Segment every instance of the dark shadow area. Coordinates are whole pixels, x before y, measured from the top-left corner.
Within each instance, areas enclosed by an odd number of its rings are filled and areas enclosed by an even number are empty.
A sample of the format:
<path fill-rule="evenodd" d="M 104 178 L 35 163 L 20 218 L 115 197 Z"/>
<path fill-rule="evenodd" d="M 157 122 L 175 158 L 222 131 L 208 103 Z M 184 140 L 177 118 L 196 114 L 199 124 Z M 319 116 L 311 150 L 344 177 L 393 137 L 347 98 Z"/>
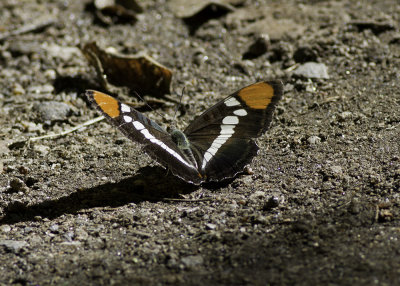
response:
<path fill-rule="evenodd" d="M 5 215 L 0 219 L 0 224 L 12 224 L 27 221 L 33 221 L 38 216 L 44 218 L 53 219 L 65 214 L 74 214 L 83 209 L 99 207 L 119 207 L 131 203 L 139 203 L 145 201 L 160 201 L 166 198 L 178 198 L 180 194 L 187 194 L 196 190 L 199 187 L 187 183 L 176 177 L 171 174 L 166 174 L 165 168 L 157 167 L 145 167 L 140 170 L 138 174 L 130 178 L 124 179 L 116 183 L 109 183 L 86 189 L 79 190 L 67 196 L 52 200 L 45 201 L 35 205 L 27 206 L 17 203 L 8 205 L 5 211 Z"/>
<path fill-rule="evenodd" d="M 212 4 L 208 5 L 203 9 L 197 13 L 189 17 L 183 18 L 184 23 L 188 26 L 190 34 L 194 35 L 198 28 L 211 19 L 217 19 L 221 17 L 226 15 L 227 13 L 231 11 L 231 10 L 226 7 L 221 5 L 217 5 L 212 3 Z"/>
<path fill-rule="evenodd" d="M 215 190 L 220 189 L 226 187 L 234 181 L 239 176 L 239 174 L 232 178 L 226 179 L 225 179 L 219 182 L 207 182 L 202 184 L 202 188 L 203 187 L 208 190 Z"/>
<path fill-rule="evenodd" d="M 101 87 L 91 80 L 90 79 L 79 76 L 73 77 L 75 76 L 57 76 L 53 83 L 54 89 L 55 89 L 55 93 L 58 94 L 62 92 L 77 92 L 79 93 L 83 91 L 89 87 L 94 88 L 100 89 Z"/>

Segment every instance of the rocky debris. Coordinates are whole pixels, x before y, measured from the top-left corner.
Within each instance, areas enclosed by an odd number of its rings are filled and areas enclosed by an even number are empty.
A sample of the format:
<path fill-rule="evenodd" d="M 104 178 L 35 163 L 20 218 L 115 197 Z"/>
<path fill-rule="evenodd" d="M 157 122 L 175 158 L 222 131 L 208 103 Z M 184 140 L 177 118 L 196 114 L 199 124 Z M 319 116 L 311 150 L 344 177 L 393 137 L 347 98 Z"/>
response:
<path fill-rule="evenodd" d="M 301 47 L 300 47 L 295 51 L 293 55 L 293 59 L 298 63 L 312 62 L 316 62 L 318 58 L 318 54 L 316 50 L 311 47 L 307 46 L 303 46 Z"/>
<path fill-rule="evenodd" d="M 390 22 L 386 21 L 362 20 L 353 20 L 348 23 L 349 26 L 352 26 L 356 27 L 359 31 L 363 31 L 367 29 L 371 30 L 374 34 L 379 34 L 388 31 L 395 30 L 396 28 L 394 24 Z"/>
<path fill-rule="evenodd" d="M 34 103 L 33 110 L 37 113 L 38 117 L 37 120 L 47 125 L 51 125 L 56 122 L 65 121 L 72 113 L 72 107 L 68 104 L 62 102 L 53 101 Z"/>
<path fill-rule="evenodd" d="M 9 192 L 26 192 L 28 189 L 24 181 L 18 178 L 14 178 L 12 179 L 11 179 L 9 184 L 10 186 Z"/>
<path fill-rule="evenodd" d="M 11 231 L 11 227 L 8 225 L 1 225 L 0 228 L 0 232 L 3 233 L 7 233 Z"/>
<path fill-rule="evenodd" d="M 293 74 L 296 76 L 305 78 L 318 79 L 329 79 L 328 69 L 326 65 L 322 63 L 310 62 L 308 62 L 301 65 L 295 70 Z"/>
<path fill-rule="evenodd" d="M 243 55 L 243 59 L 252 59 L 260 56 L 266 53 L 269 49 L 270 45 L 270 41 L 269 36 L 266 34 L 258 37 L 255 40 L 248 48 L 246 52 Z"/>
<path fill-rule="evenodd" d="M 23 241 L 9 240 L 0 240 L 0 246 L 3 246 L 6 250 L 11 252 L 13 253 L 17 253 L 19 252 L 28 245 L 27 242 Z"/>
<path fill-rule="evenodd" d="M 321 142 L 321 138 L 318 136 L 312 135 L 314 136 L 310 136 L 307 140 L 309 144 L 314 145 L 319 144 Z"/>
<path fill-rule="evenodd" d="M 202 256 L 200 255 L 190 255 L 192 256 L 188 256 L 181 258 L 181 260 L 182 264 L 187 268 L 191 268 L 196 267 L 203 264 L 204 262 L 204 260 Z"/>

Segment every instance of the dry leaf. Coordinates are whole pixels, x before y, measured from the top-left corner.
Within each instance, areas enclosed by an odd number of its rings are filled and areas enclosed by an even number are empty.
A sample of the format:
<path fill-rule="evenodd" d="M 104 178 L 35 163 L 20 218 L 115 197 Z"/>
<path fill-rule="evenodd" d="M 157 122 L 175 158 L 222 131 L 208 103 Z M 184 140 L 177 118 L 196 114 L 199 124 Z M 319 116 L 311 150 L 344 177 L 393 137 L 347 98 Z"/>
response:
<path fill-rule="evenodd" d="M 99 77 L 103 85 L 107 85 L 107 81 L 116 86 L 125 86 L 141 94 L 150 94 L 156 96 L 160 96 L 170 93 L 170 86 L 172 75 L 172 71 L 160 64 L 150 57 L 143 53 L 127 56 L 129 55 L 122 55 L 112 51 L 106 51 L 100 48 L 94 43 L 88 43 L 81 49 L 88 60 L 96 69 Z"/>

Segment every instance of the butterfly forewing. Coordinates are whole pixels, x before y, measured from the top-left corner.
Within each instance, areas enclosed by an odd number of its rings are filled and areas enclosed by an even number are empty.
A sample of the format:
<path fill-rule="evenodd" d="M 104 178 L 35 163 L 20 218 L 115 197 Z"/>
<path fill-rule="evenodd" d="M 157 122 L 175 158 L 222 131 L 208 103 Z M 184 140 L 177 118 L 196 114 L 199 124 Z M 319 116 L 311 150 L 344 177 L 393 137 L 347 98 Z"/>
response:
<path fill-rule="evenodd" d="M 124 104 L 112 97 L 103 93 L 96 91 L 89 90 L 85 93 L 95 107 L 100 110 L 110 122 L 118 127 L 126 136 L 132 140 L 142 144 L 144 149 L 151 157 L 155 159 L 164 166 L 169 168 L 174 174 L 189 182 L 198 184 L 203 180 L 195 167 L 190 162 L 186 160 L 184 155 L 172 140 L 169 134 L 153 121 L 148 118 L 143 114 Z"/>
<path fill-rule="evenodd" d="M 272 82 L 260 82 L 241 89 L 226 98 L 222 100 L 198 117 L 186 128 L 185 133 L 196 151 L 198 161 L 201 172 L 210 180 L 217 181 L 235 176 L 238 173 L 242 171 L 245 166 L 249 164 L 257 153 L 258 148 L 255 142 L 251 139 L 259 136 L 265 132 L 269 127 L 275 107 L 282 95 L 283 91 L 283 84 L 279 81 Z"/>

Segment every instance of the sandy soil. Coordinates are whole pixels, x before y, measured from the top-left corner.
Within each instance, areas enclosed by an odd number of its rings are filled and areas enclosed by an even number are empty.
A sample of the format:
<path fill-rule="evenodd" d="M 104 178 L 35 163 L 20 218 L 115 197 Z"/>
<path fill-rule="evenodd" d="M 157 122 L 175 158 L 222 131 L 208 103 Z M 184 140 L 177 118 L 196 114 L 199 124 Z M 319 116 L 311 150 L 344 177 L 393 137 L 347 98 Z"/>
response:
<path fill-rule="evenodd" d="M 5 0 L 0 3 L 0 276 L 1 285 L 141 285 L 400 285 L 400 143 L 400 6 L 398 1 L 294 1 L 232 1 L 233 9 L 218 6 L 207 21 L 193 23 L 181 20 L 173 1 L 140 1 L 143 10 L 136 22 L 116 21 L 106 25 L 101 23 L 89 1 L 24 1 Z M 261 150 L 251 166 L 253 174 L 240 176 L 225 185 L 195 187 L 181 182 L 160 167 L 111 125 L 103 121 L 64 136 L 24 143 L 27 138 L 62 132 L 98 116 L 82 94 L 86 88 L 100 88 L 94 71 L 76 46 L 93 41 L 127 54 L 143 51 L 173 71 L 171 94 L 161 100 L 155 112 L 146 111 L 147 115 L 161 124 L 171 124 L 183 88 L 182 107 L 173 123 L 183 128 L 198 114 L 225 96 L 246 85 L 265 79 L 282 79 L 285 84 L 285 94 L 278 107 L 270 130 L 257 140 Z M 320 73 L 314 78 L 299 75 L 298 69 L 306 62 L 317 62 L 326 66 L 328 74 Z M 120 92 L 120 100 L 137 102 L 133 94 Z"/>

